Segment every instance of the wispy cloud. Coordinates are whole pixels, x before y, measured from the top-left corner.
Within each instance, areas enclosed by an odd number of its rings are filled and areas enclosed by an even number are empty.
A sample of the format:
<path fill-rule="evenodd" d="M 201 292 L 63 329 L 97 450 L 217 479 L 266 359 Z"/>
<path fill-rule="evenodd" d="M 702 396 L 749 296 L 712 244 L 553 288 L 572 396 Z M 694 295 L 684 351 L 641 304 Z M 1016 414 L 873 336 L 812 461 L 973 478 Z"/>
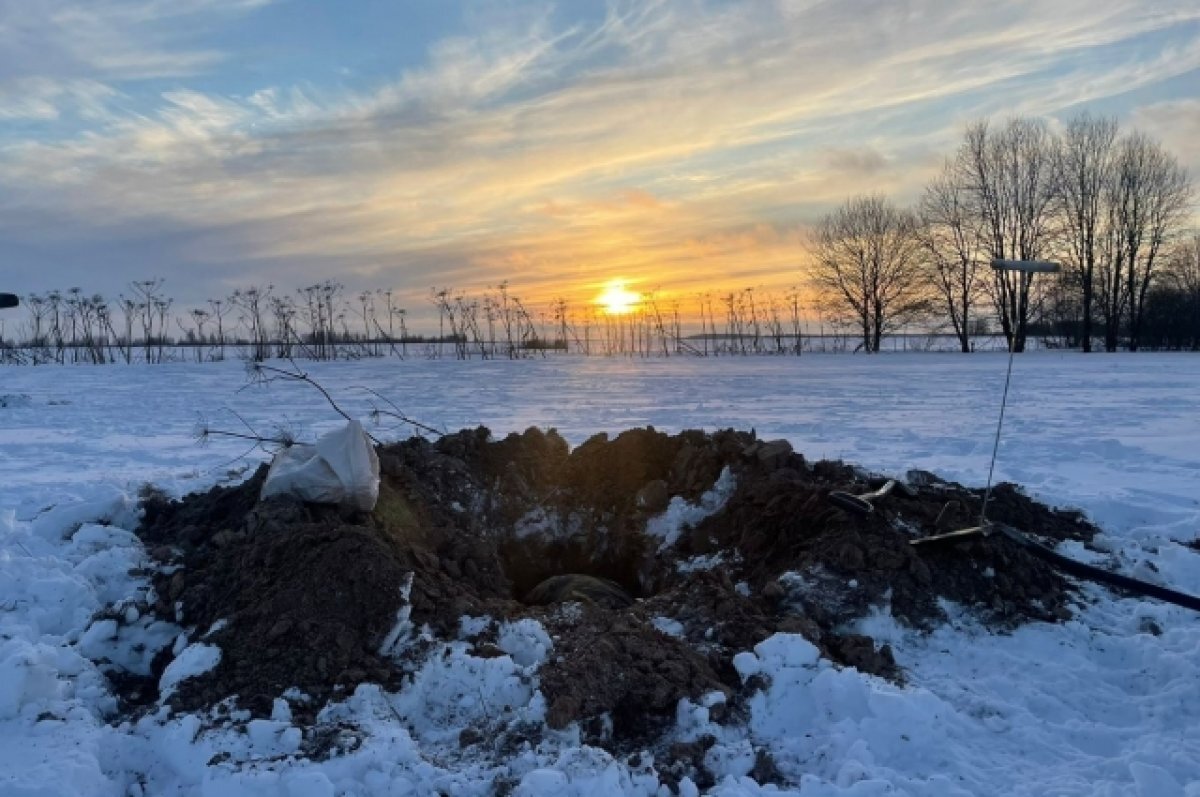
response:
<path fill-rule="evenodd" d="M 187 43 L 221 16 L 243 14 L 266 4 L 269 0 L 94 0 L 84 3 L 67 0 L 5 0 L 0 5 L 0 51 L 4 51 L 0 73 L 12 75 L 47 75 L 53 77 L 94 77 L 105 80 L 187 76 L 218 63 L 223 56 L 219 48 L 193 46 Z"/>
<path fill-rule="evenodd" d="M 1136 109 L 1132 116 L 1133 124 L 1163 142 L 1181 161 L 1189 170 L 1194 179 L 1200 180 L 1200 97 L 1157 102 Z"/>
<path fill-rule="evenodd" d="M 910 197 L 952 145 L 967 118 L 1011 112 L 1053 114 L 1082 103 L 1129 95 L 1200 70 L 1200 11 L 1183 2 L 1088 2 L 977 4 L 935 0 L 907 2 L 710 4 L 694 0 L 617 3 L 598 20 L 567 19 L 537 5 L 505 19 L 468 14 L 460 34 L 431 44 L 422 63 L 364 89 L 305 83 L 257 86 L 218 95 L 186 86 L 189 73 L 220 68 L 221 47 L 176 40 L 178 29 L 253 10 L 256 2 L 104 3 L 37 13 L 24 38 L 46 40 L 55 68 L 0 82 L 0 117 L 56 123 L 64 106 L 87 107 L 86 123 L 0 144 L 0 208 L 25 212 L 20 231 L 0 220 L 0 235 L 56 252 L 41 236 L 69 220 L 75 232 L 63 246 L 95 246 L 140 227 L 163 248 L 157 257 L 125 265 L 118 280 L 157 272 L 201 290 L 190 270 L 294 284 L 340 272 L 348 282 L 409 287 L 415 297 L 436 282 L 477 288 L 507 277 L 544 296 L 616 276 L 683 291 L 730 284 L 786 284 L 796 281 L 804 224 L 853 191 L 883 190 Z M 168 74 L 182 79 L 148 106 L 118 101 L 128 81 Z M 1164 130 L 1195 113 L 1185 98 L 1137 111 L 1139 122 Z M 0 43 L 22 37 L 6 25 Z"/>
<path fill-rule="evenodd" d="M 48 121 L 59 119 L 65 111 L 69 111 L 86 120 L 94 121 L 103 119 L 109 115 L 109 103 L 119 94 L 114 88 L 94 80 L 84 79 L 61 80 L 45 77 L 23 77 L 0 83 L 0 119 Z"/>

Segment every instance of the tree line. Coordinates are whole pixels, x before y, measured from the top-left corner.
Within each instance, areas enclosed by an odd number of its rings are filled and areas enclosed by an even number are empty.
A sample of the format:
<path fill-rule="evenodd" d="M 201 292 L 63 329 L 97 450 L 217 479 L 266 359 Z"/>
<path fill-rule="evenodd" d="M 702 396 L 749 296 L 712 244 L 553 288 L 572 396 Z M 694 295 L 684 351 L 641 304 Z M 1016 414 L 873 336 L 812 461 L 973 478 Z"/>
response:
<path fill-rule="evenodd" d="M 853 334 L 861 351 L 878 352 L 885 337 L 905 329 L 946 330 L 964 353 L 997 325 L 1009 349 L 1023 352 L 1031 335 L 1067 347 L 1200 349 L 1200 232 L 1187 230 L 1195 188 L 1186 170 L 1163 146 L 1139 131 L 1122 131 L 1115 120 L 1082 113 L 1054 132 L 1040 119 L 974 122 L 912 207 L 901 207 L 879 194 L 853 197 L 817 222 L 808 242 L 807 286 L 776 291 L 748 288 L 683 297 L 646 290 L 629 314 L 609 314 L 593 304 L 572 305 L 560 297 L 538 308 L 526 303 L 504 282 L 474 294 L 443 287 L 430 289 L 427 302 L 436 315 L 436 334 L 414 334 L 395 290 L 381 289 L 348 294 L 343 285 L 330 279 L 292 291 L 253 285 L 180 312 L 161 278 L 130 283 L 114 300 L 74 288 L 26 296 L 26 320 L 8 337 L 0 315 L 0 363 L 114 362 L 224 359 L 228 353 L 259 361 L 274 357 L 322 359 L 375 356 L 529 357 L 559 351 L 607 355 L 799 354 L 833 337 L 835 351 Z M 1033 281 L 1023 274 L 990 269 L 992 259 L 1059 261 L 1062 272 Z"/>
<path fill-rule="evenodd" d="M 5 337 L 5 319 L 0 318 L 0 364 L 159 362 L 184 358 L 213 362 L 232 356 L 257 361 L 275 358 L 325 360 L 382 356 L 522 358 L 558 351 L 607 356 L 799 354 L 806 335 L 823 336 L 826 328 L 818 307 L 803 307 L 799 287 L 778 293 L 749 287 L 720 294 L 700 293 L 687 306 L 679 297 L 665 298 L 656 289 L 643 292 L 630 312 L 612 315 L 593 303 L 573 304 L 560 297 L 539 306 L 528 304 L 505 281 L 475 294 L 446 287 L 429 289 L 428 303 L 436 319 L 436 332 L 417 334 L 409 330 L 409 311 L 398 303 L 393 289 L 379 289 L 347 294 L 343 285 L 329 279 L 288 294 L 271 285 L 247 287 L 179 312 L 162 279 L 134 281 L 113 300 L 74 288 L 24 296 L 25 320 L 7 323 L 17 334 Z M 819 315 L 814 334 L 803 314 L 811 310 Z M 699 333 L 687 320 L 689 311 L 697 314 Z"/>
<path fill-rule="evenodd" d="M 1088 352 L 1100 338 L 1106 351 L 1152 347 L 1200 349 L 1200 237 L 1187 231 L 1195 188 L 1186 170 L 1161 144 L 1139 131 L 1122 132 L 1116 120 L 1081 112 L 1056 133 L 1041 119 L 1012 118 L 999 125 L 983 120 L 968 126 L 957 150 L 925 188 L 915 207 L 900 207 L 879 194 L 853 197 L 819 221 L 810 239 L 811 277 L 840 319 L 858 331 L 864 351 L 878 351 L 883 336 L 900 326 L 926 320 L 947 325 L 966 353 L 979 320 L 997 319 L 1010 350 L 1022 352 L 1034 326 Z M 989 268 L 992 260 L 1055 260 L 1063 266 L 1059 275 L 1035 281 L 1020 273 Z"/>
<path fill-rule="evenodd" d="M 365 291 L 353 297 L 346 296 L 342 284 L 328 280 L 296 290 L 295 296 L 276 291 L 273 285 L 244 287 L 181 312 L 171 312 L 177 303 L 166 293 L 164 279 L 134 281 L 112 301 L 99 294 L 85 294 L 81 289 L 55 290 L 23 297 L 28 316 L 13 340 L 7 340 L 0 328 L 0 361 L 31 364 L 56 363 L 162 362 L 177 357 L 182 348 L 197 360 L 224 360 L 230 348 L 240 357 L 260 361 L 275 357 L 301 356 L 317 360 L 348 356 L 380 355 L 385 344 L 404 347 L 424 339 L 408 335 L 404 309 L 396 306 L 392 290 Z"/>

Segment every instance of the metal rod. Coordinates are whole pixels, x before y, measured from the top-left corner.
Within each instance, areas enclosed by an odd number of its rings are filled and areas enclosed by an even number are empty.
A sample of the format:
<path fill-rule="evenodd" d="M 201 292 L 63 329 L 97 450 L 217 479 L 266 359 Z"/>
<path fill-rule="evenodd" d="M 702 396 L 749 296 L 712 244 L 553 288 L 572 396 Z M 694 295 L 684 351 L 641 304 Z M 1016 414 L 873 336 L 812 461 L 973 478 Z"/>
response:
<path fill-rule="evenodd" d="M 980 515 L 980 526 L 987 526 L 986 512 L 991 490 L 1007 399 L 1009 391 L 1015 348 L 1015 340 L 1020 319 L 1013 319 L 1014 325 L 1009 343 L 1009 356 L 1002 400 L 989 469 L 989 473 Z M 996 258 L 991 261 L 992 268 L 998 271 L 1013 271 L 1019 273 L 1020 291 L 1023 297 L 1026 293 L 1035 273 L 1054 273 L 1060 271 L 1061 267 L 1057 262 L 1026 260 L 1015 260 Z"/>
<path fill-rule="evenodd" d="M 1059 271 L 1061 267 L 1059 263 L 1047 261 L 992 259 L 991 263 L 992 269 L 999 270 L 1017 271 L 1025 274 L 1040 273 L 1054 273 Z"/>
<path fill-rule="evenodd" d="M 913 539 L 909 541 L 909 545 L 916 546 L 928 543 L 935 543 L 953 540 L 958 540 L 979 535 L 987 536 L 990 531 L 990 526 L 976 526 L 954 531 L 932 535 L 925 537 Z"/>
<path fill-rule="evenodd" d="M 1005 413 L 1006 404 L 1010 383 L 1015 350 L 1014 341 L 1010 341 L 1008 362 L 1001 406 L 997 425 L 986 488 L 980 515 L 980 526 L 987 527 L 986 511 L 991 492 L 994 468 L 998 453 L 998 448 L 1001 437 L 1001 431 Z"/>

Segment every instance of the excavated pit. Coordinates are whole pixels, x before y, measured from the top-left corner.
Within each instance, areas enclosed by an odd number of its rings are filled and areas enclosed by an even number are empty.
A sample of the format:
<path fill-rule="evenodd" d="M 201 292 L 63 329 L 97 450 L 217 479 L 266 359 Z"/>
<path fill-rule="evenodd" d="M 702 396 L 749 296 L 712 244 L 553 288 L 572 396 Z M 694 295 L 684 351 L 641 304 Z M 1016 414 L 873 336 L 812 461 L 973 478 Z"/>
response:
<path fill-rule="evenodd" d="M 218 667 L 183 683 L 169 701 L 178 709 L 208 708 L 228 698 L 257 715 L 269 714 L 273 701 L 293 686 L 313 699 L 292 709 L 301 722 L 329 699 L 370 681 L 397 690 L 428 649 L 416 644 L 397 656 L 380 649 L 402 608 L 436 640 L 459 639 L 461 617 L 536 618 L 553 638 L 554 653 L 537 672 L 551 728 L 579 722 L 587 740 L 615 750 L 650 741 L 672 720 L 678 700 L 724 691 L 734 712 L 745 689 L 731 664 L 733 656 L 778 631 L 803 634 L 834 661 L 902 682 L 889 648 L 845 630 L 852 621 L 881 606 L 910 627 L 930 629 L 943 619 L 939 598 L 975 608 L 982 621 L 1002 630 L 1030 620 L 1056 621 L 1070 617 L 1071 582 L 1000 538 L 979 538 L 937 547 L 912 547 L 910 538 L 969 524 L 979 511 L 980 493 L 920 472 L 909 475 L 915 493 L 881 499 L 870 517 L 850 515 L 827 501 L 829 491 L 869 492 L 872 477 L 838 462 L 809 463 L 787 445 L 732 431 L 668 435 L 649 428 L 593 437 L 572 450 L 556 432 L 533 428 L 495 441 L 485 429 L 466 430 L 431 442 L 417 437 L 379 449 L 382 480 L 378 505 L 370 514 L 259 497 L 265 467 L 241 485 L 217 488 L 176 501 L 149 497 L 139 534 L 163 570 L 155 576 L 156 604 L 146 608 L 222 648 Z M 988 515 L 1051 541 L 1089 538 L 1096 531 L 1079 513 L 1046 508 L 1007 484 L 994 489 Z M 149 703 L 146 693 L 171 657 L 164 651 L 149 682 L 113 674 L 131 711 Z M 499 654 L 485 633 L 471 641 L 478 656 Z"/>

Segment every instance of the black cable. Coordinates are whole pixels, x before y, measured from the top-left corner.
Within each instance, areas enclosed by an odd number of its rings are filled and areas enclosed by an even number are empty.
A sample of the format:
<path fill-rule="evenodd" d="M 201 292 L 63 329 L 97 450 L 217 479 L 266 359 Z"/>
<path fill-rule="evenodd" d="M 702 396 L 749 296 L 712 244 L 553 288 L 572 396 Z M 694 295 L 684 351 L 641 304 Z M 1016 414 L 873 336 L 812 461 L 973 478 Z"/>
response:
<path fill-rule="evenodd" d="M 1031 539 L 1018 530 L 1005 524 L 990 521 L 978 527 L 910 541 L 913 545 L 957 541 L 979 534 L 987 534 L 994 531 L 1025 549 L 1032 555 L 1073 576 L 1114 587 L 1200 612 L 1200 597 L 1174 590 L 1070 559 Z M 866 498 L 839 491 L 827 493 L 827 500 L 839 508 L 864 516 L 872 513 L 873 507 Z"/>
<path fill-rule="evenodd" d="M 1013 541 L 1027 550 L 1036 557 L 1072 575 L 1098 583 L 1104 584 L 1200 612 L 1200 597 L 1177 591 L 1080 562 L 1061 555 L 1049 548 L 1032 540 L 1017 530 L 1003 524 L 992 523 L 992 526 L 1006 538 Z"/>

